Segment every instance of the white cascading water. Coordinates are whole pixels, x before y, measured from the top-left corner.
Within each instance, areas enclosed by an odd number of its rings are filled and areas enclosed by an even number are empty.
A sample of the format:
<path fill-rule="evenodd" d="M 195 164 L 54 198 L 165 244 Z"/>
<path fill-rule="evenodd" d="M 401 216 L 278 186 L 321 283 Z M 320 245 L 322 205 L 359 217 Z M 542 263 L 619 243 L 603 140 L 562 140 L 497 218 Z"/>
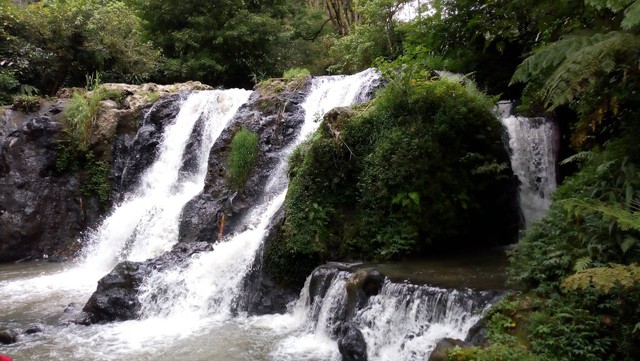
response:
<path fill-rule="evenodd" d="M 91 236 L 91 244 L 87 249 L 84 263 L 99 270 L 109 271 L 117 262 L 123 260 L 140 261 L 157 256 L 169 250 L 178 240 L 179 217 L 184 205 L 204 188 L 208 157 L 210 149 L 239 107 L 246 102 L 251 92 L 239 89 L 196 92 L 191 95 L 182 106 L 175 122 L 167 127 L 157 160 L 144 173 L 137 188 L 131 193 L 127 195 L 124 202 L 115 208 L 111 214 Z M 201 145 L 197 151 L 197 168 L 190 174 L 180 174 L 185 149 L 191 137 L 197 122 L 202 116 L 209 120 L 204 123 Z"/>
<path fill-rule="evenodd" d="M 468 331 L 480 318 L 492 301 L 492 293 L 467 290 L 450 290 L 427 286 L 396 283 L 385 281 L 379 295 L 371 297 L 365 306 L 355 314 L 351 321 L 361 330 L 366 341 L 368 358 L 372 361 L 421 361 L 427 359 L 439 340 L 446 337 L 464 339 Z M 332 340 L 332 336 L 346 314 L 347 304 L 346 288 L 350 273 L 333 269 L 319 268 L 307 279 L 299 300 L 293 307 L 288 316 L 288 327 L 301 329 L 298 333 L 284 339 L 272 353 L 273 359 L 281 361 L 291 361 L 304 359 L 312 353 L 311 359 L 339 361 L 340 357 L 336 341 Z M 315 295 L 311 299 L 309 287 L 312 277 L 316 277 L 320 283 L 330 283 L 325 285 L 315 286 L 319 289 L 325 288 L 326 292 Z M 264 326 L 276 322 L 270 319 Z"/>
<path fill-rule="evenodd" d="M 245 103 L 251 92 L 239 89 L 195 92 L 191 94 L 182 105 L 174 122 L 166 127 L 157 159 L 144 173 L 137 188 L 128 194 L 120 205 L 115 207 L 99 227 L 89 235 L 90 244 L 85 251 L 85 256 L 79 263 L 62 272 L 40 277 L 26 279 L 15 282 L 0 283 L 0 293 L 6 300 L 6 311 L 24 304 L 35 303 L 50 298 L 59 299 L 61 303 L 77 302 L 79 297 L 95 290 L 96 282 L 122 260 L 143 260 L 157 255 L 171 248 L 178 238 L 178 220 L 182 207 L 203 188 L 210 148 L 241 105 Z M 197 158 L 199 166 L 189 174 L 179 174 L 185 150 L 197 122 L 202 117 L 204 121 Z"/>
<path fill-rule="evenodd" d="M 297 137 L 290 145 L 281 152 L 279 165 L 271 175 L 264 190 L 261 204 L 254 206 L 245 218 L 246 230 L 230 236 L 225 240 L 215 245 L 213 251 L 199 254 L 193 257 L 185 268 L 178 267 L 153 274 L 146 278 L 141 288 L 140 298 L 143 316 L 149 319 L 160 317 L 179 320 L 183 326 L 189 324 L 184 320 L 193 320 L 192 329 L 196 330 L 204 320 L 217 321 L 228 319 L 242 289 L 240 284 L 251 269 L 272 217 L 278 210 L 284 201 L 287 189 L 286 169 L 288 158 L 294 148 L 309 136 L 318 126 L 323 115 L 333 107 L 350 105 L 364 100 L 373 82 L 379 77 L 372 69 L 352 76 L 341 76 L 313 78 L 310 92 L 303 106 L 305 110 L 305 120 Z"/>
<path fill-rule="evenodd" d="M 556 187 L 556 152 L 554 148 L 554 139 L 556 132 L 554 124 L 550 120 L 540 117 L 532 118 L 518 117 L 511 114 L 511 104 L 499 104 L 503 114 L 502 122 L 509 135 L 509 146 L 512 169 L 520 181 L 519 194 L 520 207 L 524 219 L 525 227 L 529 227 L 534 222 L 541 219 L 551 204 L 551 196 Z"/>

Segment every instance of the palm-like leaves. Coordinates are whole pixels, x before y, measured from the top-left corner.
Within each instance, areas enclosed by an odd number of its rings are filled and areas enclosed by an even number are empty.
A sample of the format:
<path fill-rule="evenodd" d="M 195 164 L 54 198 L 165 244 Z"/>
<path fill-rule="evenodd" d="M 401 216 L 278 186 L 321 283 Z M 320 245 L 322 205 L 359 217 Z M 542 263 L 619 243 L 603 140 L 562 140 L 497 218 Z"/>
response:
<path fill-rule="evenodd" d="M 572 101 L 577 95 L 609 74 L 625 64 L 620 64 L 620 59 L 637 59 L 637 55 L 640 50 L 640 37 L 632 33 L 617 31 L 612 31 L 605 34 L 599 33 L 589 35 L 583 34 L 567 36 L 545 47 L 526 59 L 517 69 L 512 78 L 512 83 L 523 82 L 542 77 L 546 80 L 539 94 L 551 110 L 559 105 L 566 104 Z M 555 69 L 551 73 L 549 69 Z"/>
<path fill-rule="evenodd" d="M 560 105 L 570 103 L 582 92 L 596 85 L 614 71 L 636 69 L 636 65 L 640 51 L 640 37 L 633 31 L 640 23 L 640 0 L 586 0 L 587 4 L 599 9 L 608 9 L 614 12 L 624 12 L 621 26 L 623 30 L 604 33 L 584 33 L 569 35 L 543 47 L 526 59 L 517 69 L 510 83 L 527 82 L 542 79 L 543 84 L 539 94 L 550 110 Z"/>

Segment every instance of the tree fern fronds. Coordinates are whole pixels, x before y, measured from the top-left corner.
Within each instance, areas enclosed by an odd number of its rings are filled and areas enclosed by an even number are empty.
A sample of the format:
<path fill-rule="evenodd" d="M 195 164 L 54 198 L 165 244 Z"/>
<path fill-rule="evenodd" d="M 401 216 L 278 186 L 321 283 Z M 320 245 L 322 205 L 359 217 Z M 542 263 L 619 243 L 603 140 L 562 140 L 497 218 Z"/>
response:
<path fill-rule="evenodd" d="M 623 208 L 624 207 L 604 203 L 599 201 L 574 199 L 561 200 L 565 205 L 573 210 L 577 208 L 585 210 L 597 212 L 606 217 L 613 219 L 621 230 L 626 231 L 640 231 L 640 212 L 636 212 Z"/>
<path fill-rule="evenodd" d="M 640 0 L 636 0 L 626 9 L 624 13 L 624 17 L 621 23 L 621 27 L 626 30 L 630 30 L 640 24 Z"/>
<path fill-rule="evenodd" d="M 582 271 L 590 267 L 590 266 L 592 262 L 591 257 L 587 256 L 583 257 L 582 257 L 575 261 L 574 270 L 576 272 Z"/>
<path fill-rule="evenodd" d="M 582 151 L 568 157 L 560 162 L 559 164 L 561 165 L 565 165 L 575 163 L 579 163 L 579 164 L 587 161 L 593 158 L 594 154 L 592 151 Z"/>
<path fill-rule="evenodd" d="M 617 67 L 616 59 L 623 53 L 636 53 L 640 47 L 640 38 L 633 34 L 614 31 L 604 34 L 596 34 L 579 42 L 569 42 L 570 48 L 565 59 L 547 79 L 541 91 L 542 96 L 551 111 L 559 105 L 571 102 L 576 95 L 594 83 L 604 75 L 613 72 Z M 574 48 L 576 43 L 584 44 L 578 49 Z"/>
<path fill-rule="evenodd" d="M 585 0 L 585 4 L 592 6 L 599 10 L 606 8 L 610 9 L 614 12 L 618 12 L 624 10 L 628 6 L 638 0 Z"/>
<path fill-rule="evenodd" d="M 520 82 L 527 82 L 535 78 L 543 76 L 547 73 L 549 69 L 556 67 L 564 61 L 570 53 L 577 51 L 583 47 L 591 45 L 591 36 L 584 34 L 578 35 L 568 35 L 555 42 L 548 45 L 540 49 L 524 60 L 517 68 L 511 80 L 510 85 Z"/>

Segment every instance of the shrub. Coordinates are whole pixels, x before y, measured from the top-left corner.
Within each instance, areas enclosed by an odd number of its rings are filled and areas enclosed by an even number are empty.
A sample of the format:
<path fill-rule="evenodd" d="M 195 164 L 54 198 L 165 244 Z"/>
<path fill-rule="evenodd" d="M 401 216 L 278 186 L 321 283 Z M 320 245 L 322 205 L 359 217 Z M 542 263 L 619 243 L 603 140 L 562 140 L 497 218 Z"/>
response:
<path fill-rule="evenodd" d="M 69 137 L 70 142 L 81 151 L 87 151 L 90 142 L 94 123 L 100 107 L 100 102 L 106 99 L 114 98 L 118 99 L 122 97 L 122 93 L 115 91 L 110 91 L 102 86 L 97 86 L 94 90 L 86 94 L 74 93 L 70 103 L 64 111 L 63 116 L 65 124 L 65 130 Z"/>
<path fill-rule="evenodd" d="M 311 76 L 310 71 L 305 68 L 293 68 L 286 70 L 283 74 L 283 78 L 286 80 L 290 80 L 294 78 L 302 76 L 305 77 Z"/>
<path fill-rule="evenodd" d="M 12 98 L 11 94 L 18 88 L 20 84 L 11 71 L 5 70 L 0 70 L 0 106 L 11 102 Z"/>
<path fill-rule="evenodd" d="M 370 104 L 361 107 L 359 111 L 333 111 L 327 115 L 312 138 L 293 154 L 290 170 L 291 178 L 286 203 L 286 216 L 281 244 L 286 249 L 279 253 L 288 259 L 278 262 L 294 264 L 299 255 L 322 262 L 328 259 L 387 259 L 424 254 L 438 247 L 452 249 L 453 245 L 477 245 L 495 242 L 498 233 L 515 223 L 508 189 L 512 181 L 507 155 L 501 141 L 502 127 L 492 112 L 488 99 L 464 85 L 445 80 L 404 83 L 401 79 L 398 86 L 393 82 Z M 510 229 L 512 238 L 517 229 Z"/>
<path fill-rule="evenodd" d="M 239 190 L 243 188 L 253 169 L 258 154 L 259 148 L 258 141 L 259 139 L 257 134 L 250 131 L 245 128 L 243 128 L 234 135 L 231 144 L 231 148 L 228 161 L 228 179 L 232 188 Z"/>
<path fill-rule="evenodd" d="M 13 103 L 12 107 L 16 110 L 20 110 L 26 112 L 34 112 L 40 109 L 41 102 L 41 98 L 37 96 L 22 95 L 18 95 L 13 98 Z"/>

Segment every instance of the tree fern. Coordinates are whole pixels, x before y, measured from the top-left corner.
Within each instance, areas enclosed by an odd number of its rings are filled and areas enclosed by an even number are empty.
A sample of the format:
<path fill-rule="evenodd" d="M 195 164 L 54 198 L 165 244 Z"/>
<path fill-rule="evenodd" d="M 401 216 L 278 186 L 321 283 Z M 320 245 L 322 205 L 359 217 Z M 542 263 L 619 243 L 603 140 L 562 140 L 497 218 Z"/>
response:
<path fill-rule="evenodd" d="M 545 81 L 540 94 L 545 103 L 551 110 L 560 105 L 570 103 L 579 94 L 590 86 L 594 85 L 606 75 L 617 69 L 619 65 L 616 60 L 621 58 L 636 59 L 640 46 L 640 37 L 630 33 L 618 31 L 614 31 L 604 34 L 599 33 L 590 35 L 583 34 L 567 36 L 555 42 L 550 44 L 526 59 L 517 69 L 510 83 L 524 82 L 543 77 Z M 556 69 L 549 74 L 550 69 Z"/>

